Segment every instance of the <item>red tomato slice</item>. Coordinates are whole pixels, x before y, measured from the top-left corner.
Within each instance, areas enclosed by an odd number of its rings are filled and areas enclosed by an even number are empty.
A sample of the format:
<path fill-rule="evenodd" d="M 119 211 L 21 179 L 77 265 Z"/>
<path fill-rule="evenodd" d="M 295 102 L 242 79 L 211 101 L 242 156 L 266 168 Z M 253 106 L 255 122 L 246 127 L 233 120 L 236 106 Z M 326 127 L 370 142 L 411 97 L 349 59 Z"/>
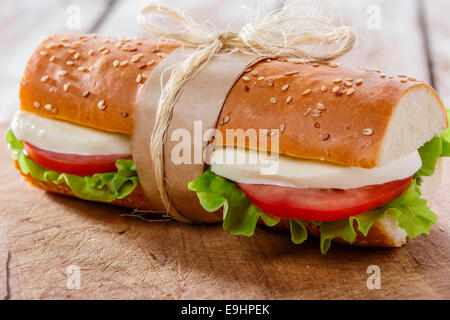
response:
<path fill-rule="evenodd" d="M 379 185 L 366 186 L 360 188 L 344 190 L 336 189 L 306 189 L 283 187 L 271 185 L 239 184 L 239 186 L 254 205 L 267 214 L 278 217 L 318 221 L 335 221 L 340 220 L 363 213 L 383 205 L 393 200 L 399 196 L 409 187 L 412 176 L 406 179 L 394 181 Z"/>
<path fill-rule="evenodd" d="M 53 170 L 61 173 L 65 173 L 84 176 L 89 176 L 98 173 L 117 172 L 117 169 L 114 162 L 118 159 L 131 159 L 131 155 L 127 154 L 101 155 L 94 155 L 92 156 L 62 153 L 53 152 L 41 149 L 27 142 L 24 142 L 25 150 L 27 154 L 34 162 L 47 169 Z"/>

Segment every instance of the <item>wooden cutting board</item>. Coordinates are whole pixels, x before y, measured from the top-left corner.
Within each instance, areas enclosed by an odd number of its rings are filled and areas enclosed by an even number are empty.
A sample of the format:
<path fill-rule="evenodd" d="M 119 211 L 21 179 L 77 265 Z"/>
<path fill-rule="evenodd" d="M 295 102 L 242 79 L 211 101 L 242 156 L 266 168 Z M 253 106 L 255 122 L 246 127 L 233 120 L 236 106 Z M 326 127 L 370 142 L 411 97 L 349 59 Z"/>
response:
<path fill-rule="evenodd" d="M 333 245 L 326 257 L 320 253 L 318 240 L 312 239 L 299 246 L 292 244 L 287 233 L 260 227 L 252 238 L 232 236 L 222 230 L 220 225 L 193 226 L 171 221 L 151 222 L 130 216 L 131 210 L 54 195 L 29 187 L 14 168 L 3 137 L 7 127 L 4 123 L 0 128 L 1 135 L 0 144 L 0 297 L 8 299 L 259 299 L 450 299 L 450 235 L 450 161 L 446 161 L 443 184 L 432 207 L 439 216 L 439 222 L 433 226 L 429 236 L 420 236 L 399 249 L 362 248 Z M 367 289 L 367 279 L 372 275 L 365 272 L 371 264 L 380 267 L 381 289 Z M 81 282 L 78 290 L 76 280 L 78 273 Z"/>

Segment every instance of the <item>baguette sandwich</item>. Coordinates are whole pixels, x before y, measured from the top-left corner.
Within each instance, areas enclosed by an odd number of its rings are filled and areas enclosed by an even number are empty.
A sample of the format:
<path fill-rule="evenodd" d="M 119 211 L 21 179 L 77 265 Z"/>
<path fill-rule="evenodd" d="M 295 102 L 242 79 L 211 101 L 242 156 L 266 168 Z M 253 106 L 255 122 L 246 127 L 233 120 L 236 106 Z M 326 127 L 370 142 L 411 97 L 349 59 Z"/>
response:
<path fill-rule="evenodd" d="M 282 59 L 265 59 L 254 64 L 239 77 L 229 92 L 217 122 L 216 130 L 225 137 L 227 130 L 257 130 L 278 139 L 277 172 L 271 175 L 261 174 L 260 164 L 220 162 L 229 155 L 240 155 L 246 159 L 255 154 L 272 150 L 270 143 L 256 148 L 246 139 L 215 140 L 208 165 L 201 176 L 185 186 L 196 193 L 204 211 L 195 216 L 197 222 L 223 221 L 224 229 L 233 234 L 251 236 L 258 223 L 290 231 L 293 243 L 304 242 L 308 235 L 320 238 L 321 252 L 327 252 L 332 241 L 362 246 L 400 247 L 406 240 L 427 232 L 438 217 L 426 205 L 440 181 L 441 157 L 450 155 L 450 143 L 446 110 L 438 95 L 429 85 L 404 75 L 389 75 L 377 70 L 351 69 L 327 63 L 299 63 Z M 140 185 L 130 146 L 137 97 L 146 80 L 160 61 L 179 46 L 175 43 L 151 41 L 145 38 L 124 39 L 110 38 L 90 35 L 55 35 L 42 42 L 29 60 L 20 87 L 20 109 L 14 117 L 7 138 L 17 168 L 30 184 L 50 192 L 142 210 L 155 210 Z"/>

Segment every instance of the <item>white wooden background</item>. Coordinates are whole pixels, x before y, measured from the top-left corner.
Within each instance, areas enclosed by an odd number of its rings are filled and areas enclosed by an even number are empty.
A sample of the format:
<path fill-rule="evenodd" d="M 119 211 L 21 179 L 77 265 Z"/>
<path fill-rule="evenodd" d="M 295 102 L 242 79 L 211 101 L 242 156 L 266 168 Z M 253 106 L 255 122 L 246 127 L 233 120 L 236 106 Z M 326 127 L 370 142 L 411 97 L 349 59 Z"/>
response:
<path fill-rule="evenodd" d="M 341 20 L 353 26 L 359 37 L 358 43 L 353 53 L 344 58 L 346 65 L 375 67 L 394 74 L 403 73 L 431 82 L 442 96 L 447 106 L 450 106 L 450 21 L 447 16 L 450 11 L 450 0 L 330 0 Z M 148 0 L 3 0 L 0 12 L 0 96 L 0 123 L 9 120 L 18 107 L 18 84 L 28 58 L 37 44 L 52 33 L 78 32 L 95 32 L 101 34 L 119 36 L 128 36 L 143 35 L 144 31 L 136 24 L 136 12 L 151 1 Z M 239 28 L 248 19 L 254 19 L 257 6 L 260 14 L 275 9 L 281 5 L 281 0 L 160 0 L 159 2 L 177 8 L 186 10 L 197 19 L 211 21 L 219 28 Z M 80 22 L 79 29 L 73 29 L 68 24 L 74 16 L 72 8 L 80 9 Z"/>

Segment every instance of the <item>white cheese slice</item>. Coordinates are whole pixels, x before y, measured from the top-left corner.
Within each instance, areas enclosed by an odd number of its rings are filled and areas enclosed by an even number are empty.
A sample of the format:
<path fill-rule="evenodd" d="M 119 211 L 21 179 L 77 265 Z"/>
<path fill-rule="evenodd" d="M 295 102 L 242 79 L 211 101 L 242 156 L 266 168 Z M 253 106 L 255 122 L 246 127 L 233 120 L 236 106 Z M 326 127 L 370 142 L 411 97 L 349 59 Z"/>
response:
<path fill-rule="evenodd" d="M 130 141 L 130 137 L 124 134 L 107 132 L 78 125 L 63 121 L 45 118 L 29 112 L 18 111 L 14 116 L 10 127 L 17 139 L 28 142 L 39 148 L 50 151 L 61 153 L 85 155 L 98 155 L 127 154 L 131 154 Z"/>
<path fill-rule="evenodd" d="M 215 148 L 211 155 L 210 163 L 212 172 L 235 182 L 250 184 L 266 184 L 289 187 L 302 188 L 325 188 L 348 189 L 380 184 L 402 179 L 412 176 L 422 166 L 420 155 L 417 151 L 397 159 L 387 164 L 370 169 L 338 165 L 323 161 L 312 160 L 296 158 L 283 155 L 269 156 L 264 152 L 260 153 L 256 151 L 230 147 Z"/>

